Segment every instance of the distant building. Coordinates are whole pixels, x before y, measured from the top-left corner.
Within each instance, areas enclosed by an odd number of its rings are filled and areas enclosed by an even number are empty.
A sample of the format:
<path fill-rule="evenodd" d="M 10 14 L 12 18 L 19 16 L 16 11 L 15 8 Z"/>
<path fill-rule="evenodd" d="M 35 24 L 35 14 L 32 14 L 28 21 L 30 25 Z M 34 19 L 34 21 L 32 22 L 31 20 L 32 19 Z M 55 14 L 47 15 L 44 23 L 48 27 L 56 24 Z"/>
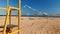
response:
<path fill-rule="evenodd" d="M 60 16 L 60 14 L 55 15 L 58 16 Z"/>

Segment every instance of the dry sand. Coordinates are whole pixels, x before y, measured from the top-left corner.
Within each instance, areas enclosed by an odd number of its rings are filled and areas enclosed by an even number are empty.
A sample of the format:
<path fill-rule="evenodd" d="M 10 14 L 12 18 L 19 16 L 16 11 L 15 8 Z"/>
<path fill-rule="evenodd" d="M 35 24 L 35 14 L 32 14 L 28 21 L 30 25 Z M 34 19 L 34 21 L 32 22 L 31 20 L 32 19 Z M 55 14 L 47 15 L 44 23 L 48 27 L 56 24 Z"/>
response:
<path fill-rule="evenodd" d="M 21 34 L 60 34 L 60 18 L 49 18 L 48 20 L 48 24 L 47 22 L 47 18 L 39 17 L 22 17 L 21 22 Z M 4 25 L 3 24 L 5 20 L 5 17 L 4 16 L 0 16 L 0 25 Z M 17 17 L 12 17 L 12 22 L 13 24 L 17 24 Z"/>

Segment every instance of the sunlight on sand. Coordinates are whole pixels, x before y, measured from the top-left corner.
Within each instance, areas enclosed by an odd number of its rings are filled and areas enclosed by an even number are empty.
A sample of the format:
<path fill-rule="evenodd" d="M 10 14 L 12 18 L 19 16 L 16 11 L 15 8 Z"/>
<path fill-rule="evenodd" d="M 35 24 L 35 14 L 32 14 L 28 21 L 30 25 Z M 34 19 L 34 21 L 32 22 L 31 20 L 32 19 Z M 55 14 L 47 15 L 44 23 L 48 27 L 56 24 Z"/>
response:
<path fill-rule="evenodd" d="M 21 20 L 21 34 L 60 34 L 60 18 L 49 18 L 48 20 L 48 24 L 47 22 L 47 18 L 41 17 L 22 17 Z M 16 24 L 17 26 L 17 17 L 12 17 L 12 24 Z M 0 25 L 4 25 L 3 24 L 5 20 L 4 21 L 5 17 L 4 16 L 2 17 L 1 15 L 0 20 Z M 0 28 L 0 30 L 1 30 L 1 29 Z"/>

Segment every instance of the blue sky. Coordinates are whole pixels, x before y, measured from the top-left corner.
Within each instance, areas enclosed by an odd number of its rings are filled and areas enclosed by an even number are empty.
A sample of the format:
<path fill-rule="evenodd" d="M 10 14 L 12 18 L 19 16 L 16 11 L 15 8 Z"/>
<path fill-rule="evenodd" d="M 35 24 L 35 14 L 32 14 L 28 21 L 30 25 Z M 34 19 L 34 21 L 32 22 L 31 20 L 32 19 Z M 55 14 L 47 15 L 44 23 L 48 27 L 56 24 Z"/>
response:
<path fill-rule="evenodd" d="M 38 12 L 44 12 L 50 14 L 57 15 L 55 14 L 60 13 L 60 0 L 21 0 L 21 7 L 22 15 L 26 15 L 28 12 L 31 16 L 32 15 Z M 9 4 L 11 6 L 17 7 L 18 3 L 17 4 L 17 0 L 8 0 L 10 1 Z M 1 0 L 0 3 L 0 7 L 6 7 L 6 0 Z M 27 7 L 24 8 L 25 5 L 29 6 L 34 9 L 38 10 L 39 11 L 35 11 Z M 0 14 L 5 14 L 6 11 L 4 11 L 0 10 Z M 17 14 L 16 11 L 13 11 L 13 14 Z"/>

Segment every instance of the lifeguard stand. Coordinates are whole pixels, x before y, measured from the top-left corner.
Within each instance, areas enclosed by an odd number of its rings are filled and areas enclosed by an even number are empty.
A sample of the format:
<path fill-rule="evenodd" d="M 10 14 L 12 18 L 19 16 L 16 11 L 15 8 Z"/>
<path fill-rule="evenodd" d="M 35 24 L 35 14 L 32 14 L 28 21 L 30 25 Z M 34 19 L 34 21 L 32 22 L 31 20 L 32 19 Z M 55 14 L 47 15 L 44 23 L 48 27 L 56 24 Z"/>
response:
<path fill-rule="evenodd" d="M 7 10 L 5 21 L 4 25 L 2 26 L 0 26 L 0 28 L 2 28 L 4 29 L 0 32 L 4 32 L 1 34 L 16 34 L 14 33 L 18 32 L 18 34 L 20 34 L 20 27 L 21 17 L 21 13 L 20 9 L 21 1 L 20 0 L 16 0 L 18 1 L 18 8 L 12 7 L 13 6 L 8 6 L 8 0 L 6 0 L 6 2 L 7 8 L 0 8 L 0 10 Z M 11 16 L 11 10 L 17 10 L 18 16 L 18 25 L 12 25 L 11 20 L 12 19 Z M 18 30 L 16 30 L 12 31 L 14 27 L 18 27 Z M 9 20 L 9 25 L 8 22 L 8 18 Z"/>

